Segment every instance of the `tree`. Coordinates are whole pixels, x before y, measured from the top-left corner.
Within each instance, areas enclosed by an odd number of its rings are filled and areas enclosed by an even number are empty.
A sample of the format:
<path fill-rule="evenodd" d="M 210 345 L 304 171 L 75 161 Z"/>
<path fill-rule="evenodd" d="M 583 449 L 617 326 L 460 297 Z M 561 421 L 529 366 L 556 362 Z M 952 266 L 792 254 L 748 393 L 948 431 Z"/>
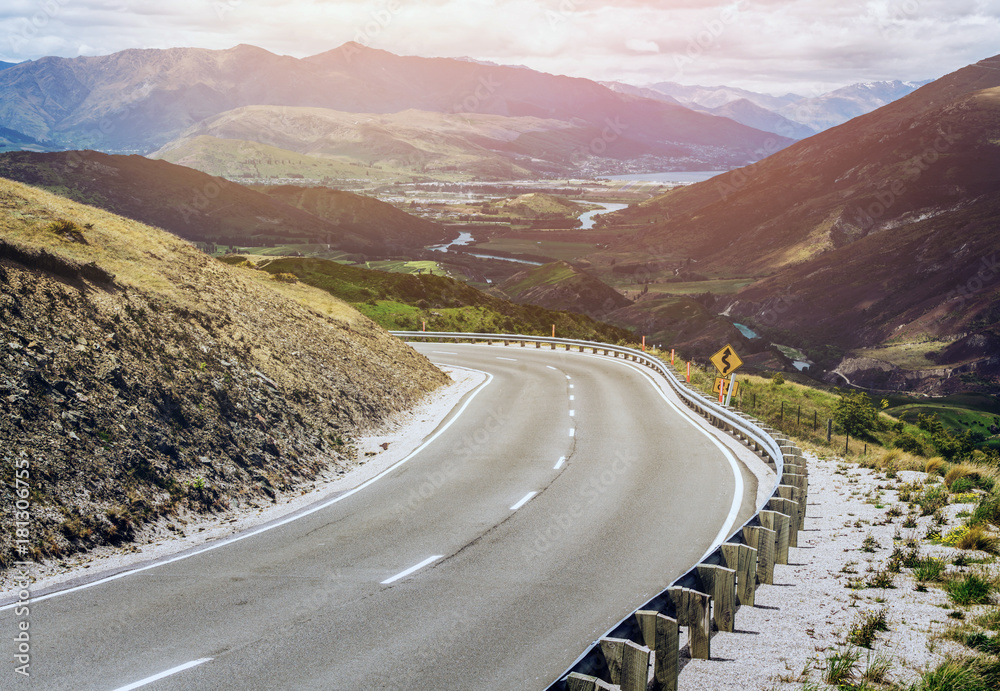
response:
<path fill-rule="evenodd" d="M 835 421 L 846 434 L 858 438 L 871 438 L 878 425 L 878 413 L 872 401 L 866 393 L 859 391 L 849 391 L 841 393 L 841 397 L 836 406 L 834 416 Z"/>

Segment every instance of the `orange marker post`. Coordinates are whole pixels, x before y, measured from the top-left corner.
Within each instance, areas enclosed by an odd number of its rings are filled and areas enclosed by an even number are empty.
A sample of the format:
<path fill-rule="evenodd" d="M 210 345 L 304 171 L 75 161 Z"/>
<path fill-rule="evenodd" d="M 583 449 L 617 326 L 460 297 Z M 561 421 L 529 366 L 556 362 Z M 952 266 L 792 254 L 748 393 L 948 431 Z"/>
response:
<path fill-rule="evenodd" d="M 555 326 L 553 323 L 552 328 L 552 338 L 555 338 Z"/>
<path fill-rule="evenodd" d="M 426 321 L 424 320 L 422 320 L 422 323 L 423 327 L 422 329 L 425 333 L 426 331 Z"/>
<path fill-rule="evenodd" d="M 690 383 L 691 379 L 691 364 L 690 360 L 687 364 L 687 383 Z"/>
<path fill-rule="evenodd" d="M 675 355 L 675 351 L 673 348 L 671 351 L 671 364 L 673 367 L 674 363 Z"/>
<path fill-rule="evenodd" d="M 642 351 L 645 352 L 646 352 L 646 338 L 644 335 L 642 338 Z"/>

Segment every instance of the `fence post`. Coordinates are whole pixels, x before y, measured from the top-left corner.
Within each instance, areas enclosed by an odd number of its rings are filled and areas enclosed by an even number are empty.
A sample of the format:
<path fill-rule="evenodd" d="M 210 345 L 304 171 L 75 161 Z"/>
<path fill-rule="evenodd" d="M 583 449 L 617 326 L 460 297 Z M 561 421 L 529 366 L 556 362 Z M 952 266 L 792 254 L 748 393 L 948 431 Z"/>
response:
<path fill-rule="evenodd" d="M 568 676 L 566 686 L 566 691 L 591 691 L 606 690 L 610 691 L 614 688 L 598 678 L 574 672 Z"/>
<path fill-rule="evenodd" d="M 679 642 L 678 621 L 659 612 L 648 610 L 640 610 L 635 614 L 646 646 L 654 651 L 654 678 L 659 686 L 660 691 L 677 691 L 679 667 Z"/>
<path fill-rule="evenodd" d="M 621 691 L 646 691 L 648 676 L 649 659 L 650 651 L 626 639 L 602 638 L 600 642 L 601 649 L 608 663 L 609 673 L 612 684 L 620 687 Z"/>
<path fill-rule="evenodd" d="M 775 563 L 780 564 L 788 564 L 790 540 L 790 517 L 784 514 L 768 510 L 766 511 L 761 511 L 759 515 L 762 526 L 774 531 L 776 535 L 775 558 Z"/>
<path fill-rule="evenodd" d="M 776 536 L 774 531 L 760 526 L 748 526 L 743 529 L 744 537 L 749 545 L 757 549 L 757 581 L 764 584 L 773 584 L 774 553 Z"/>
<path fill-rule="evenodd" d="M 737 589 L 736 594 L 738 604 L 752 607 L 755 603 L 756 577 L 757 550 L 748 544 L 724 543 L 721 547 L 723 557 L 726 567 L 736 571 L 737 579 Z"/>
<path fill-rule="evenodd" d="M 713 599 L 714 620 L 716 627 L 719 631 L 732 632 L 735 626 L 734 619 L 736 604 L 736 570 L 725 567 L 710 565 L 698 565 L 697 572 L 703 584 L 703 588 Z"/>
<path fill-rule="evenodd" d="M 671 587 L 668 591 L 676 608 L 678 624 L 688 627 L 688 634 L 690 654 L 691 659 L 710 659 L 710 644 L 711 624 L 710 611 L 711 599 L 710 595 L 689 589 L 678 587 Z"/>

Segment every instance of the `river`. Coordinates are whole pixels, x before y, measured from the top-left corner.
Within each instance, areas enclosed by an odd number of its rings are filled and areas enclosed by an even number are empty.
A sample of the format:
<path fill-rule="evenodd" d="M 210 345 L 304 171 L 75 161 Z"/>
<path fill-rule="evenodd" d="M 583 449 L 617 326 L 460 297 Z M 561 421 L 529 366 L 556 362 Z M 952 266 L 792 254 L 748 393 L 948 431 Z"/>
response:
<path fill-rule="evenodd" d="M 589 203 L 598 204 L 604 208 L 591 211 L 585 213 L 580 216 L 580 220 L 583 224 L 581 229 L 586 230 L 593 229 L 598 216 L 628 208 L 628 204 L 590 202 L 579 202 L 582 203 Z"/>

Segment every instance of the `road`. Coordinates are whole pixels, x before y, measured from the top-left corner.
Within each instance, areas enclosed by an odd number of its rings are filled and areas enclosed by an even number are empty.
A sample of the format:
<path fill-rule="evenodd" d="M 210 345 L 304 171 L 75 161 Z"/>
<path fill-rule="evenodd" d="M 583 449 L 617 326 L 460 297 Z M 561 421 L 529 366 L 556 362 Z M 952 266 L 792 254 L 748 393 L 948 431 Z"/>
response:
<path fill-rule="evenodd" d="M 697 562 L 720 532 L 753 514 L 752 483 L 746 482 L 747 498 L 733 498 L 745 474 L 691 418 L 686 408 L 671 405 L 641 369 L 618 360 L 543 350 L 448 344 L 415 345 L 435 362 L 484 370 L 493 377 L 459 404 L 424 450 L 367 487 L 313 513 L 248 538 L 122 578 L 35 602 L 31 612 L 33 688 L 111 691 L 169 671 L 147 689 L 539 689 L 554 681 L 591 642 Z"/>

